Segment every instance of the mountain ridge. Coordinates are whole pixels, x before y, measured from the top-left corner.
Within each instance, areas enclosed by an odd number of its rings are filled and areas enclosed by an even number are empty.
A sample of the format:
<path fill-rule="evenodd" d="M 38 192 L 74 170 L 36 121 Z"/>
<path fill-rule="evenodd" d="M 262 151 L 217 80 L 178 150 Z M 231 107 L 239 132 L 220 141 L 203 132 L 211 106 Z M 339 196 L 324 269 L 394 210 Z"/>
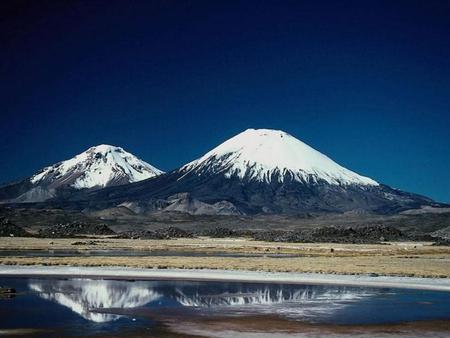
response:
<path fill-rule="evenodd" d="M 109 188 L 90 193 L 85 199 L 95 209 L 97 203 L 103 207 L 113 207 L 121 203 L 144 203 L 148 208 L 140 208 L 141 212 L 172 210 L 170 202 L 175 195 L 186 194 L 185 200 L 177 205 L 176 210 L 182 212 L 180 205 L 186 205 L 185 212 L 190 212 L 192 204 L 201 202 L 208 204 L 208 210 L 218 203 L 228 202 L 228 212 L 246 214 L 273 213 L 336 212 L 347 212 L 357 210 L 379 213 L 393 213 L 426 205 L 435 206 L 440 204 L 426 197 L 394 189 L 348 170 L 300 141 L 281 131 L 263 129 L 261 130 L 249 129 L 229 139 L 197 159 L 179 168 L 157 177 L 118 188 Z M 313 154 L 313 160 L 305 159 L 298 170 L 294 166 L 296 162 L 289 159 L 282 165 L 267 165 L 272 159 L 263 158 L 261 163 L 255 160 L 266 151 L 267 146 L 264 142 L 269 133 L 269 139 L 273 136 L 289 140 L 289 152 L 284 152 L 279 146 L 286 146 L 283 140 L 275 148 L 270 140 L 269 145 L 273 149 L 268 155 L 278 154 L 278 159 L 295 154 L 297 150 L 292 150 L 290 144 L 300 145 L 302 154 Z M 317 163 L 326 163 L 326 168 L 318 168 Z"/>
<path fill-rule="evenodd" d="M 178 212 L 192 214 L 244 215 L 267 214 L 342 213 L 357 211 L 384 214 L 398 213 L 405 210 L 421 208 L 425 206 L 438 207 L 442 205 L 429 198 L 395 189 L 343 167 L 326 156 L 292 136 L 282 131 L 265 129 L 248 129 L 224 142 L 198 158 L 170 172 L 153 176 L 149 178 L 126 184 L 106 186 L 100 189 L 72 189 L 69 193 L 52 196 L 46 191 L 27 189 L 23 199 L 15 198 L 14 204 L 34 199 L 42 208 L 47 206 L 92 211 L 119 208 L 128 208 L 132 213 L 145 214 L 156 212 Z M 44 168 L 34 179 L 39 181 L 48 168 Z"/>

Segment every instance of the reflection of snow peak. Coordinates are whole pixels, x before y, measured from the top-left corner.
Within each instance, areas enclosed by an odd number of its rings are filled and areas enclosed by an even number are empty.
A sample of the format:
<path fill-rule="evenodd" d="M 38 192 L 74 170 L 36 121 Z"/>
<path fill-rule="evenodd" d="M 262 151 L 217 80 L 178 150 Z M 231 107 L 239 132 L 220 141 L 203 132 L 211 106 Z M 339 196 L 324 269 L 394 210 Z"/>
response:
<path fill-rule="evenodd" d="M 223 306 L 243 305 L 276 304 L 312 301 L 337 301 L 352 300 L 367 296 L 369 293 L 361 291 L 360 293 L 353 290 L 340 289 L 326 290 L 314 290 L 310 288 L 304 288 L 296 290 L 283 289 L 282 287 L 275 289 L 267 287 L 262 289 L 252 290 L 244 290 L 234 293 L 224 293 L 217 295 L 202 295 L 198 293 L 188 296 L 180 289 L 176 289 L 177 296 L 175 297 L 178 302 L 184 306 L 206 307 Z"/>
<path fill-rule="evenodd" d="M 248 284 L 168 282 L 136 282 L 101 280 L 73 279 L 75 280 L 48 280 L 30 281 L 29 289 L 36 291 L 40 297 L 53 301 L 68 308 L 88 320 L 96 322 L 106 322 L 116 320 L 122 316 L 113 313 L 115 309 L 135 308 L 145 306 L 173 308 L 185 307 L 193 308 L 197 311 L 205 311 L 232 315 L 236 313 L 259 314 L 276 314 L 295 319 L 309 319 L 314 320 L 324 315 L 330 315 L 352 304 L 373 296 L 376 291 L 345 287 L 321 286 L 266 285 Z M 94 312 L 98 309 L 111 309 L 110 313 L 104 313 Z"/>
<path fill-rule="evenodd" d="M 51 283 L 37 282 L 31 282 L 29 286 L 31 290 L 37 291 L 42 298 L 54 301 L 69 308 L 83 317 L 88 320 L 96 322 L 105 322 L 119 319 L 119 315 L 90 312 L 90 309 L 115 308 L 131 308 L 141 306 L 160 298 L 162 296 L 151 289 L 138 285 L 107 281 L 103 280 L 71 280 L 67 281 L 52 281 Z"/>
<path fill-rule="evenodd" d="M 279 288 L 269 287 L 259 289 L 249 288 L 244 289 L 238 292 L 207 296 L 196 293 L 190 296 L 186 295 L 182 290 L 176 289 L 177 295 L 176 300 L 184 306 L 195 307 L 201 309 L 208 309 L 208 311 L 217 311 L 224 315 L 229 310 L 231 315 L 237 311 L 250 314 L 276 314 L 295 319 L 300 318 L 314 320 L 318 315 L 331 314 L 344 308 L 352 303 L 365 298 L 372 297 L 373 293 L 362 290 L 342 288 L 314 287 L 285 288 L 280 286 Z"/>

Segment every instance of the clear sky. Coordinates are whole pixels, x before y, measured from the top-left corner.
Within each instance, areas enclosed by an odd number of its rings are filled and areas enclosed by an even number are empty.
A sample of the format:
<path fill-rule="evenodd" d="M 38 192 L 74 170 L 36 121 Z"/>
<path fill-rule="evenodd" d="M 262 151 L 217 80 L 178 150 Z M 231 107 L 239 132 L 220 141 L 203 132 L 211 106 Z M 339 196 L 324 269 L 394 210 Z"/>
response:
<path fill-rule="evenodd" d="M 0 1 L 0 181 L 5 182 L 29 176 L 42 167 L 70 157 L 93 145 L 105 143 L 121 146 L 164 171 L 173 169 L 199 156 L 226 139 L 247 128 L 272 128 L 287 131 L 348 168 L 394 187 L 426 195 L 441 201 L 450 202 L 450 1 L 230 1 L 10 1 Z"/>

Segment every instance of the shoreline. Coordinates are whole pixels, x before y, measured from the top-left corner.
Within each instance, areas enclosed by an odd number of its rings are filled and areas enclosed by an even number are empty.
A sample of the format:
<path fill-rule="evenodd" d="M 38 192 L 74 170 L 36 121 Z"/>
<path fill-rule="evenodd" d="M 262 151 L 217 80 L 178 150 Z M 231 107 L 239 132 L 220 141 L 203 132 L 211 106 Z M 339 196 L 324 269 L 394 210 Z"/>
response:
<path fill-rule="evenodd" d="M 123 267 L 138 269 L 154 269 L 167 270 L 171 269 L 200 270 L 204 269 L 217 270 L 258 271 L 277 273 L 312 273 L 338 275 L 373 275 L 399 277 L 438 278 L 450 278 L 450 247 L 433 246 L 428 243 L 393 242 L 372 245 L 325 243 L 279 243 L 255 241 L 242 238 L 227 238 L 219 239 L 203 238 L 167 240 L 135 240 L 102 238 L 93 240 L 67 239 L 3 238 L 0 242 L 0 266 L 49 266 L 95 267 L 98 269 Z M 26 256 L 30 251 L 40 251 L 44 255 Z M 60 256 L 56 253 L 70 250 L 72 253 Z M 90 255 L 91 251 L 105 252 Z"/>
<path fill-rule="evenodd" d="M 354 287 L 395 288 L 406 289 L 441 291 L 450 292 L 450 278 L 430 278 L 406 277 L 355 275 L 325 274 L 319 273 L 274 272 L 231 270 L 191 269 L 144 269 L 124 267 L 85 267 L 63 266 L 10 266 L 0 265 L 0 277 L 31 278 L 76 278 L 99 279 L 128 280 L 165 280 L 170 281 L 229 282 L 264 283 L 347 286 Z"/>

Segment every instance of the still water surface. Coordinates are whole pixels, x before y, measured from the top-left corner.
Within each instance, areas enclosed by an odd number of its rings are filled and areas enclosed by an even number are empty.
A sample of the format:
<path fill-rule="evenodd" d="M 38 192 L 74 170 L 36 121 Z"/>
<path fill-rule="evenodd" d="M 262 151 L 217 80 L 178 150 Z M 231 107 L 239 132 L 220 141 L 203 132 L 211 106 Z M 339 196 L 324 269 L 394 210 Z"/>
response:
<path fill-rule="evenodd" d="M 278 258 L 301 257 L 301 254 L 290 254 L 276 253 L 272 254 L 264 253 L 244 253 L 236 252 L 216 251 L 212 252 L 196 251 L 182 250 L 184 251 L 158 250 L 126 250 L 116 249 L 112 250 L 108 249 L 103 250 L 99 249 L 95 250 L 70 250 L 58 249 L 56 250 L 0 250 L 0 257 L 71 257 L 90 256 L 119 257 L 139 257 L 162 256 L 204 257 L 265 257 Z"/>
<path fill-rule="evenodd" d="M 0 336 L 23 333 L 27 336 L 38 337 L 92 336 L 167 337 L 313 337 L 324 335 L 340 337 L 355 336 L 395 336 L 450 337 L 450 293 L 443 292 L 371 288 L 242 283 L 161 281 L 124 281 L 81 279 L 48 279 L 0 278 L 0 285 L 17 288 L 18 294 L 13 298 L 0 297 Z"/>

